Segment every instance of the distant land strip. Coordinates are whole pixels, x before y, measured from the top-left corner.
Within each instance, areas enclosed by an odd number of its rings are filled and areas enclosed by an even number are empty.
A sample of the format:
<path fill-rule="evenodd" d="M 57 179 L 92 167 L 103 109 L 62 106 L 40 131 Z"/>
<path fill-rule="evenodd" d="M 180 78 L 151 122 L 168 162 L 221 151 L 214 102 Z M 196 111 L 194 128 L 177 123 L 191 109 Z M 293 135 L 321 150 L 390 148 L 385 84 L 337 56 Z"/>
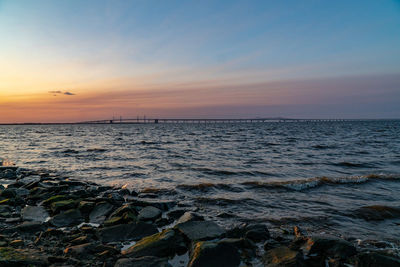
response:
<path fill-rule="evenodd" d="M 150 118 L 142 117 L 140 118 L 135 118 L 125 119 L 121 118 L 117 119 L 108 119 L 87 121 L 75 122 L 46 122 L 42 123 L 38 122 L 16 123 L 0 123 L 0 125 L 67 125 L 90 124 L 147 124 L 170 123 L 251 123 L 274 122 L 353 122 L 360 121 L 358 122 L 367 121 L 396 121 L 400 120 L 400 119 L 388 119 L 384 118 L 378 119 L 367 119 L 363 118 L 355 119 L 315 119 L 293 118 L 273 117 L 275 118 L 211 118 L 207 119 L 197 118 Z"/>

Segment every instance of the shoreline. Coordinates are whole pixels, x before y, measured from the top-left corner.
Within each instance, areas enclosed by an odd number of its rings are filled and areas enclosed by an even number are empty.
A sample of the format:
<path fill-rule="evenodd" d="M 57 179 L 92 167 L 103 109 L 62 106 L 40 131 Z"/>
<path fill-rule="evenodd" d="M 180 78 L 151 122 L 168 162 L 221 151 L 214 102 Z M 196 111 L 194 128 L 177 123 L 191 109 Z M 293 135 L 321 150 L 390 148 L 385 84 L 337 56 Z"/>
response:
<path fill-rule="evenodd" d="M 376 249 L 364 246 L 354 239 L 347 240 L 328 235 L 309 236 L 297 227 L 290 231 L 277 232 L 267 228 L 265 224 L 242 224 L 230 229 L 224 229 L 212 220 L 206 220 L 191 207 L 174 200 L 146 199 L 139 196 L 137 192 L 122 188 L 101 185 L 91 182 L 68 179 L 41 171 L 26 170 L 15 167 L 1 167 L 0 172 L 0 180 L 4 179 L 14 181 L 6 187 L 0 186 L 0 266 L 191 266 L 385 266 L 400 266 L 400 260 L 383 242 L 375 244 Z"/>

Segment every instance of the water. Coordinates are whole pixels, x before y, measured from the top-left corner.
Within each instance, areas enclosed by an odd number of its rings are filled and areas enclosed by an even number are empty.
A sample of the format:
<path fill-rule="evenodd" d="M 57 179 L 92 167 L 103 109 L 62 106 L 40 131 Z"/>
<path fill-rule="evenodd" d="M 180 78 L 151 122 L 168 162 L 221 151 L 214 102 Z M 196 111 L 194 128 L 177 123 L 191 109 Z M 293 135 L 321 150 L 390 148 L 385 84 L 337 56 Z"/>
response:
<path fill-rule="evenodd" d="M 368 221 L 354 216 L 354 210 L 363 206 L 373 205 L 400 206 L 400 121 L 369 121 L 365 122 L 312 122 L 209 124 L 88 125 L 42 125 L 0 126 L 0 158 L 12 159 L 18 166 L 34 169 L 45 168 L 63 175 L 110 185 L 126 186 L 149 195 L 155 194 L 162 198 L 179 200 L 226 225 L 251 221 L 268 223 L 272 227 L 299 225 L 311 232 L 323 232 L 366 239 L 398 241 L 400 236 L 400 219 L 389 219 L 378 221 Z"/>

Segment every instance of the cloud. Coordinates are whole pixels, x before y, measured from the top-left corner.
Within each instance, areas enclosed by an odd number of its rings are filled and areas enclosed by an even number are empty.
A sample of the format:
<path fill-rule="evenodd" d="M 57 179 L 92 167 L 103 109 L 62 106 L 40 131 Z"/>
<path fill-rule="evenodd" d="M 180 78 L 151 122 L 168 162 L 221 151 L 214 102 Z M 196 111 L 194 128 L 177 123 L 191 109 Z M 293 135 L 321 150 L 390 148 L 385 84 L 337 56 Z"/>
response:
<path fill-rule="evenodd" d="M 47 93 L 54 94 L 52 95 L 56 96 L 60 94 L 71 96 L 76 94 L 73 93 L 68 91 L 63 92 L 63 91 L 56 90 L 54 91 L 50 91 Z"/>

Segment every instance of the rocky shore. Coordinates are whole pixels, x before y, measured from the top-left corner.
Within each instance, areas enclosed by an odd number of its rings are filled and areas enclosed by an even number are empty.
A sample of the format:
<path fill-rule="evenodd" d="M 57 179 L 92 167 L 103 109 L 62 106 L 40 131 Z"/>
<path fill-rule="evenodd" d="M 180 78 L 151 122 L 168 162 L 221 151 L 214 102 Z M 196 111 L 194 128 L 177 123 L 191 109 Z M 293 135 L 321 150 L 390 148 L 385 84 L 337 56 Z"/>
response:
<path fill-rule="evenodd" d="M 327 235 L 319 236 L 309 236 L 296 227 L 292 231 L 272 232 L 263 224 L 243 224 L 230 229 L 224 229 L 216 223 L 205 219 L 192 208 L 175 201 L 169 201 L 152 198 L 124 188 L 117 188 L 56 176 L 44 171 L 23 170 L 12 166 L 0 167 L 0 181 L 7 186 L 0 186 L 0 266 L 113 266 L 118 267 L 139 266 L 143 267 L 180 266 L 198 267 L 273 266 L 388 266 L 392 267 L 400 266 L 400 259 L 384 249 L 378 250 L 371 250 L 358 245 L 355 239 L 347 240 Z"/>

